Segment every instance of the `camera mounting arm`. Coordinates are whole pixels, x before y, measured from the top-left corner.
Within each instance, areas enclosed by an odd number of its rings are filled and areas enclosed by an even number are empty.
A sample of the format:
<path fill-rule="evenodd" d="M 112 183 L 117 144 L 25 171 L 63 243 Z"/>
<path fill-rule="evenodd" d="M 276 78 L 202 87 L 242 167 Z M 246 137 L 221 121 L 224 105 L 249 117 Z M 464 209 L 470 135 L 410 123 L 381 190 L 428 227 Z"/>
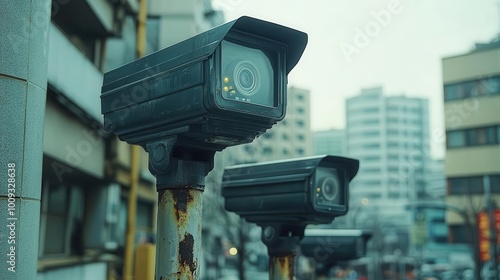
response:
<path fill-rule="evenodd" d="M 263 225 L 261 223 L 262 233 L 262 241 L 268 247 L 269 263 L 269 280 L 295 279 L 296 267 L 296 261 L 297 257 L 300 253 L 300 242 L 304 235 L 305 226 L 303 225 L 298 226 L 294 225 L 275 224 Z"/>

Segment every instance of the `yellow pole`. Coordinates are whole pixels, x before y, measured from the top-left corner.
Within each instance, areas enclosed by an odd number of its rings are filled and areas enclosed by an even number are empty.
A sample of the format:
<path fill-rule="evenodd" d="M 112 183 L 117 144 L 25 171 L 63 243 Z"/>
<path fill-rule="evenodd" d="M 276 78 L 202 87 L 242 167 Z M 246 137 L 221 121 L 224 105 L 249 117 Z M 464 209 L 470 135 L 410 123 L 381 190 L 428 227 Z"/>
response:
<path fill-rule="evenodd" d="M 135 145 L 131 146 L 130 171 L 130 188 L 128 200 L 128 209 L 127 222 L 126 241 L 123 274 L 123 279 L 128 280 L 133 280 L 133 258 L 135 238 L 135 225 L 136 217 L 137 195 L 138 182 L 139 164 L 139 147 Z"/>
<path fill-rule="evenodd" d="M 128 280 L 133 280 L 133 261 L 135 237 L 136 210 L 137 206 L 137 192 L 139 180 L 139 165 L 140 147 L 136 145 L 131 145 L 130 170 L 130 190 L 128 200 L 128 213 L 127 222 L 126 241 L 123 274 L 123 279 Z M 145 55 L 146 33 L 147 5 L 147 0 L 140 0 L 140 4 L 137 22 L 137 56 L 139 58 Z"/>

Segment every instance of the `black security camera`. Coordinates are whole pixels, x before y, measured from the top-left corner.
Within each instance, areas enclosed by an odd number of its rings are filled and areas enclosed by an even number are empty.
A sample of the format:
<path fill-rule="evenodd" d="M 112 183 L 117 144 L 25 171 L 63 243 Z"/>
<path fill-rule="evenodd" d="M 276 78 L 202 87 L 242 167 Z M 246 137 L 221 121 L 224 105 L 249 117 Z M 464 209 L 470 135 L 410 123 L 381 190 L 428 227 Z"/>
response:
<path fill-rule="evenodd" d="M 222 186 L 222 194 L 225 198 L 225 206 L 227 210 L 236 213 L 248 221 L 263 225 L 277 224 L 282 225 L 292 225 L 302 227 L 308 224 L 330 223 L 335 217 L 345 215 L 348 210 L 348 187 L 349 183 L 357 173 L 359 166 L 359 160 L 334 156 L 315 156 L 304 158 L 263 163 L 242 165 L 226 168 L 223 175 Z"/>
<path fill-rule="evenodd" d="M 250 142 L 285 117 L 286 99 L 287 75 L 298 62 L 307 44 L 307 34 L 287 27 L 249 17 L 241 17 L 172 46 L 156 52 L 104 74 L 102 91 L 102 110 L 105 130 L 115 133 L 121 140 L 146 147 L 148 142 L 175 136 L 172 142 L 174 156 L 188 153 L 197 160 L 192 151 L 220 151 L 226 147 Z"/>
<path fill-rule="evenodd" d="M 301 252 L 303 255 L 314 259 L 316 263 L 325 263 L 332 264 L 340 261 L 344 261 L 356 259 L 366 256 L 366 243 L 372 237 L 371 231 L 355 229 L 321 229 L 305 229 L 304 237 L 301 241 Z"/>

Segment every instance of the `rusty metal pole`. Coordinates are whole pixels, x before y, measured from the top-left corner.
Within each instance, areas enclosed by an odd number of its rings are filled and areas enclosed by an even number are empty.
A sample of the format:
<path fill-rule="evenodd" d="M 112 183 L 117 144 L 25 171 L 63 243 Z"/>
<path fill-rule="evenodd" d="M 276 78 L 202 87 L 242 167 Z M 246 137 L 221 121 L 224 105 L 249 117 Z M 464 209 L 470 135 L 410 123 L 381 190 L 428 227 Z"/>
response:
<path fill-rule="evenodd" d="M 272 225 L 261 225 L 262 229 L 262 241 L 268 247 L 269 263 L 269 280 L 296 280 L 296 261 L 297 257 L 300 253 L 300 242 L 304 235 L 305 225 L 287 225 L 276 224 Z"/>
<path fill-rule="evenodd" d="M 199 275 L 199 258 L 201 251 L 201 221 L 202 217 L 203 191 L 195 186 L 187 186 L 184 188 L 172 188 L 159 190 L 158 214 L 158 226 L 156 280 L 184 279 L 198 279 Z"/>
<path fill-rule="evenodd" d="M 278 255 L 270 256 L 269 266 L 269 270 L 270 280 L 291 280 L 295 279 L 295 275 L 296 259 L 297 255 L 292 252 L 291 253 L 282 255 Z"/>
<path fill-rule="evenodd" d="M 173 147 L 177 140 L 176 135 L 164 139 L 148 143 L 145 148 L 149 154 L 149 169 L 156 178 L 158 196 L 157 235 L 155 280 L 197 280 L 200 275 L 200 264 L 202 220 L 203 193 L 205 182 L 205 177 L 212 168 L 214 152 L 205 156 L 205 160 L 197 161 L 191 159 L 196 158 L 202 158 L 199 153 L 192 153 L 188 152 L 178 153 L 173 157 Z"/>

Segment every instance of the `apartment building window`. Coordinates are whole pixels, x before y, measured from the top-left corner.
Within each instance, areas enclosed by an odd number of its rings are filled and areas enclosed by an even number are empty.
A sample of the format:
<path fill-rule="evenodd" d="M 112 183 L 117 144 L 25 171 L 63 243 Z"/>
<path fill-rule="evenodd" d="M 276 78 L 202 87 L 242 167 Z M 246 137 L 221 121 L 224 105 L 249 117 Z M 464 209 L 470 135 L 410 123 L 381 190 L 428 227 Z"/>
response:
<path fill-rule="evenodd" d="M 469 130 L 467 134 L 468 140 L 467 138 L 468 145 L 473 146 L 480 145 L 495 144 L 496 140 L 495 133 L 496 128 L 492 127 L 487 127 L 489 128 L 480 128 L 472 130 Z"/>
<path fill-rule="evenodd" d="M 500 175 L 491 175 L 490 178 L 490 189 L 492 193 L 500 193 Z"/>
<path fill-rule="evenodd" d="M 40 247 L 39 256 L 50 256 L 76 254 L 83 254 L 83 248 L 84 196 L 84 191 L 80 186 L 74 185 L 61 184 L 46 180 L 42 187 L 42 198 L 40 222 Z"/>
<path fill-rule="evenodd" d="M 364 162 L 375 162 L 380 161 L 380 157 L 376 156 L 365 156 L 367 157 L 363 157 L 361 160 Z"/>
<path fill-rule="evenodd" d="M 262 152 L 264 155 L 268 155 L 272 154 L 273 151 L 271 147 L 264 147 L 262 150 Z"/>
<path fill-rule="evenodd" d="M 464 147 L 466 144 L 465 131 L 452 131 L 447 133 L 447 147 L 450 148 Z"/>
<path fill-rule="evenodd" d="M 486 127 L 453 131 L 447 132 L 447 148 L 456 148 L 468 146 L 494 145 L 499 144 L 500 136 L 500 127 Z"/>
<path fill-rule="evenodd" d="M 484 192 L 483 181 L 483 176 L 475 176 L 472 177 L 448 178 L 448 194 L 453 195 L 460 195 L 481 194 Z"/>
<path fill-rule="evenodd" d="M 444 97 L 445 101 L 459 100 L 476 96 L 482 96 L 500 94 L 500 76 L 495 77 L 491 77 L 469 81 L 446 85 L 444 85 Z"/>
<path fill-rule="evenodd" d="M 387 122 L 389 124 L 393 124 L 398 123 L 398 118 L 391 118 L 393 117 L 389 118 L 388 117 Z"/>
<path fill-rule="evenodd" d="M 360 134 L 363 136 L 372 137 L 377 137 L 381 134 L 380 133 L 379 131 L 364 131 Z"/>
<path fill-rule="evenodd" d="M 363 124 L 368 125 L 377 125 L 379 124 L 379 120 L 377 119 L 367 119 L 369 120 L 365 120 L 361 123 Z"/>
<path fill-rule="evenodd" d="M 363 148 L 373 149 L 377 149 L 380 148 L 380 144 L 376 143 L 372 144 L 367 144 L 363 145 Z"/>
<path fill-rule="evenodd" d="M 375 107 L 371 108 L 366 108 L 361 111 L 364 113 L 377 113 L 379 112 L 379 108 L 378 107 Z"/>

